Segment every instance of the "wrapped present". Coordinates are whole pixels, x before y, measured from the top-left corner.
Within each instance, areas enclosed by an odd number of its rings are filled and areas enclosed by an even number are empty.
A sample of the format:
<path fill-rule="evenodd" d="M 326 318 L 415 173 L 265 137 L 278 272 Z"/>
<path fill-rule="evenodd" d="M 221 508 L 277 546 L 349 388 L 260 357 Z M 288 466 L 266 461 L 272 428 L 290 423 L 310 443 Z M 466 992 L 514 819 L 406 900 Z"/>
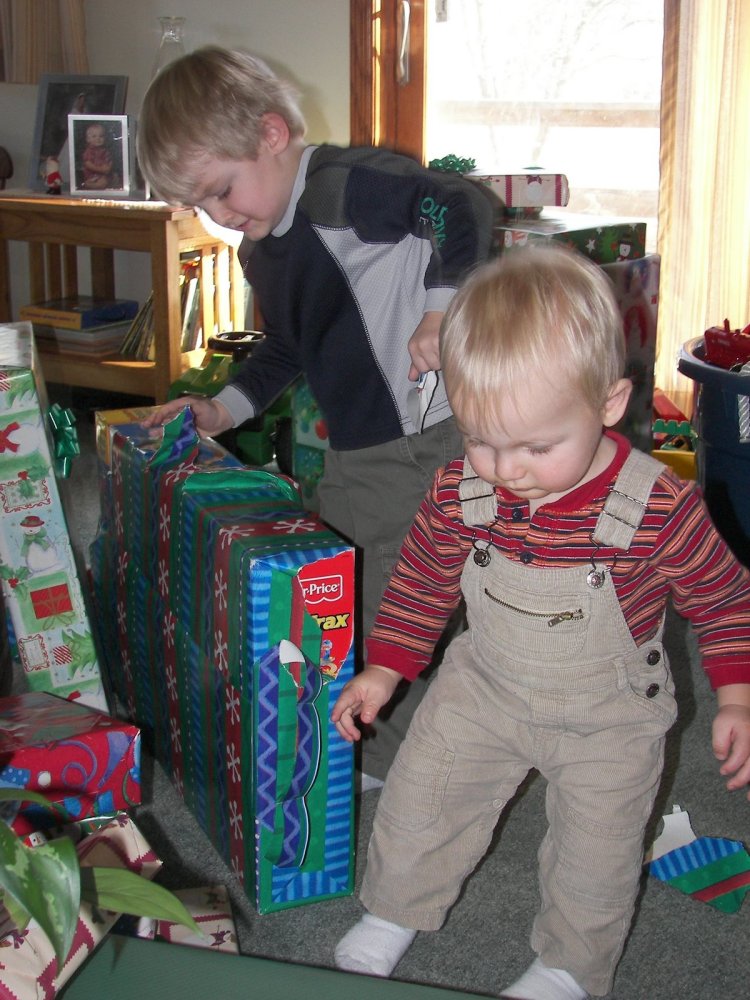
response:
<path fill-rule="evenodd" d="M 625 260 L 603 265 L 602 269 L 611 281 L 622 316 L 626 343 L 626 361 L 625 376 L 633 381 L 633 389 L 626 413 L 616 429 L 625 435 L 635 447 L 648 452 L 652 449 L 652 433 L 656 336 L 660 275 L 660 255 L 652 254 L 635 260 Z"/>
<path fill-rule="evenodd" d="M 293 459 L 294 476 L 299 485 L 304 503 L 310 509 L 317 509 L 317 486 L 324 470 L 324 454 L 328 447 L 328 430 L 326 422 L 311 392 L 307 381 L 303 379 L 298 382 L 294 389 L 292 397 Z"/>
<path fill-rule="evenodd" d="M 502 221 L 495 225 L 495 240 L 500 248 L 509 249 L 540 241 L 556 241 L 579 251 L 598 264 L 608 264 L 618 261 L 633 260 L 645 256 L 646 223 L 642 222 L 572 213 L 566 213 L 551 217 L 544 217 L 534 220 Z"/>
<path fill-rule="evenodd" d="M 567 205 L 569 200 L 569 187 L 567 178 L 564 174 L 548 172 L 541 169 L 531 167 L 506 173 L 474 171 L 466 175 L 470 179 L 485 185 L 499 197 L 507 208 L 533 209 L 537 210 L 547 206 L 561 207 Z"/>
<path fill-rule="evenodd" d="M 234 954 L 239 954 L 237 935 L 228 894 L 226 886 L 215 886 L 174 890 L 172 894 L 179 899 L 201 930 L 201 936 L 183 925 L 169 921 L 123 916 L 113 928 L 113 932 L 150 940 L 162 939 L 175 944 L 181 944 Z"/>
<path fill-rule="evenodd" d="M 29 322 L 0 327 L 0 573 L 4 601 L 12 623 L 18 655 L 30 690 L 47 691 L 80 701 L 103 711 L 107 709 L 90 620 L 69 535 L 57 477 L 64 476 L 78 448 L 72 414 L 48 403 Z"/>
<path fill-rule="evenodd" d="M 0 906 L 0 993 L 1 1000 L 26 1000 L 31 997 L 41 1000 L 52 1000 L 60 988 L 86 959 L 119 918 L 117 913 L 100 909 L 88 903 L 82 903 L 72 948 L 62 968 L 58 969 L 53 947 L 41 930 L 32 923 L 22 931 L 11 929 L 12 922 L 4 908 Z M 128 815 L 118 814 L 108 825 L 84 838 L 76 847 L 81 867 L 115 867 L 124 868 L 152 880 L 162 865 Z"/>
<path fill-rule="evenodd" d="M 120 699 L 145 733 L 190 809 L 242 882 L 260 912 L 352 892 L 352 749 L 329 722 L 330 707 L 353 670 L 353 551 L 304 508 L 295 485 L 261 469 L 203 464 L 199 447 L 184 433 L 187 411 L 166 427 L 161 442 L 139 425 L 110 427 L 112 468 L 105 488 L 111 492 L 114 516 L 92 546 L 92 565 L 101 612 L 107 668 Z"/>
<path fill-rule="evenodd" d="M 95 815 L 108 815 L 140 803 L 140 731 L 135 727 L 90 708 L 46 693 L 32 692 L 0 699 L 0 787 L 19 789 L 19 802 L 3 803 L 2 814 L 17 834 L 46 829 L 60 821 L 55 814 L 35 804 L 23 801 L 23 790 L 42 793 L 51 802 L 60 804 L 69 822 Z"/>

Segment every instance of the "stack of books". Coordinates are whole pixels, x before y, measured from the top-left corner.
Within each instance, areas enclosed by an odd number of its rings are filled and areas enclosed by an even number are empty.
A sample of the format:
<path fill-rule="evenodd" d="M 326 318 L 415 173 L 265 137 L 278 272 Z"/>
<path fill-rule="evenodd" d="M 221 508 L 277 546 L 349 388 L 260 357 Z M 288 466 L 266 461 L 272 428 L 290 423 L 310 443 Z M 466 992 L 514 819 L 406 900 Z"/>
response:
<path fill-rule="evenodd" d="M 90 296 L 78 296 L 74 298 L 57 299 L 23 306 L 19 311 L 20 319 L 30 321 L 37 341 L 42 349 L 85 356 L 96 360 L 119 353 L 124 339 L 138 310 L 138 302 L 128 299 L 97 299 Z"/>
<path fill-rule="evenodd" d="M 181 336 L 181 351 L 190 352 L 201 345 L 203 335 L 200 311 L 200 259 L 189 253 L 181 259 L 180 289 L 182 325 Z M 133 320 L 120 348 L 120 354 L 138 360 L 154 360 L 153 293 L 150 294 Z"/>

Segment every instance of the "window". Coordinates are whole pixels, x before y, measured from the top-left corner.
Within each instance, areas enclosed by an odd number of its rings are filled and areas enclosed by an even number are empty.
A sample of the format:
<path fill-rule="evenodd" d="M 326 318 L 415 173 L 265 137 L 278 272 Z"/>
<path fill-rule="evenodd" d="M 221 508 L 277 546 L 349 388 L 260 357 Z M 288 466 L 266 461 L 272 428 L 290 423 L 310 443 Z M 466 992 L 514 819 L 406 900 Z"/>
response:
<path fill-rule="evenodd" d="M 600 214 L 636 216 L 656 221 L 659 173 L 659 115 L 663 29 L 662 6 L 650 0 L 511 0 L 428 0 L 428 23 L 425 154 L 428 160 L 450 153 L 473 157 L 481 169 L 506 172 L 508 168 L 536 166 L 566 174 L 570 182 L 570 210 Z"/>

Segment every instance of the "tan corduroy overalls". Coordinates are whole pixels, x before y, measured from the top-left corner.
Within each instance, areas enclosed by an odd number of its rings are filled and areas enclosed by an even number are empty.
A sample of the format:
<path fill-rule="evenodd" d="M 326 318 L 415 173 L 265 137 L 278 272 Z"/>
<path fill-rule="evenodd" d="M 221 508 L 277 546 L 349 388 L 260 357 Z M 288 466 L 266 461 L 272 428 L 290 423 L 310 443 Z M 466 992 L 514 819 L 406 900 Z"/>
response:
<path fill-rule="evenodd" d="M 590 994 L 608 993 L 631 920 L 641 870 L 644 827 L 650 815 L 662 768 L 664 735 L 677 717 L 673 686 L 660 636 L 637 648 L 625 621 L 606 565 L 540 568 L 512 562 L 490 547 L 490 562 L 468 558 L 461 578 L 470 628 L 454 640 L 413 721 L 388 776 L 376 814 L 361 899 L 368 911 L 406 927 L 427 930 L 439 929 L 464 880 L 486 852 L 499 815 L 530 769 L 537 768 L 547 781 L 546 808 L 549 827 L 538 854 L 542 906 L 534 921 L 531 944 L 547 967 L 566 969 Z M 593 534 L 596 544 L 627 550 L 642 519 L 647 500 L 661 466 L 645 454 L 633 450 L 621 470 Z M 489 523 L 495 518 L 493 489 L 477 480 L 467 462 L 462 490 L 464 518 L 468 524 Z"/>

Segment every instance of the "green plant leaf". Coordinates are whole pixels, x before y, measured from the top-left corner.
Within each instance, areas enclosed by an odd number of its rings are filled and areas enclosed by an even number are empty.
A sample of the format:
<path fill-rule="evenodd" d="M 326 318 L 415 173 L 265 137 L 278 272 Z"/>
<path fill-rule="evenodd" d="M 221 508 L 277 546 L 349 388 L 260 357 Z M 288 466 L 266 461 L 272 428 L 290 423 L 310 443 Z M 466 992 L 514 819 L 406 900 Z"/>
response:
<path fill-rule="evenodd" d="M 102 908 L 122 913 L 179 923 L 202 936 L 202 931 L 179 899 L 167 889 L 133 872 L 124 869 L 104 867 L 81 868 L 81 896 L 85 901 L 93 903 Z"/>
<path fill-rule="evenodd" d="M 74 818 L 70 814 L 60 803 L 52 802 L 42 794 L 27 789 L 17 788 L 0 788 L 0 801 L 31 802 L 45 807 L 66 822 L 72 822 Z"/>
<path fill-rule="evenodd" d="M 63 963 L 71 947 L 77 923 L 80 903 L 80 885 L 78 856 L 71 840 L 67 836 L 31 849 L 25 846 L 5 823 L 0 823 L 0 884 L 7 894 L 36 921 L 53 946 L 60 967 Z"/>

